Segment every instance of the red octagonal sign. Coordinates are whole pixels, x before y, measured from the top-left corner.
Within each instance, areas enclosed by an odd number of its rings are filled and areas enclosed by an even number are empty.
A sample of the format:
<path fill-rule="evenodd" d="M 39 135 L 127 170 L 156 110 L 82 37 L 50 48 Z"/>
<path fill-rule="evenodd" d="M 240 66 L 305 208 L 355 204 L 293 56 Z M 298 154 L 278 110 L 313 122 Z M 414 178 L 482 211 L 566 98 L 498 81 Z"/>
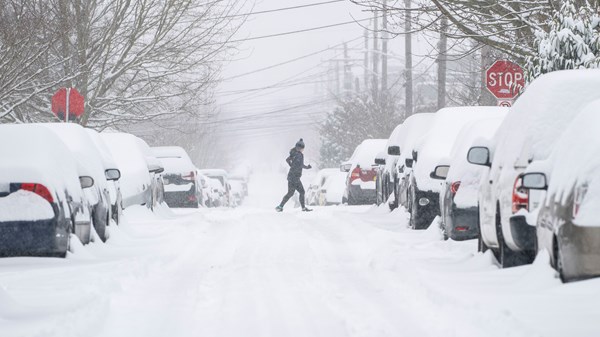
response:
<path fill-rule="evenodd" d="M 515 98 L 521 91 L 525 84 L 523 69 L 518 65 L 510 61 L 504 60 L 498 60 L 486 72 L 486 87 L 497 99 L 510 100 Z"/>

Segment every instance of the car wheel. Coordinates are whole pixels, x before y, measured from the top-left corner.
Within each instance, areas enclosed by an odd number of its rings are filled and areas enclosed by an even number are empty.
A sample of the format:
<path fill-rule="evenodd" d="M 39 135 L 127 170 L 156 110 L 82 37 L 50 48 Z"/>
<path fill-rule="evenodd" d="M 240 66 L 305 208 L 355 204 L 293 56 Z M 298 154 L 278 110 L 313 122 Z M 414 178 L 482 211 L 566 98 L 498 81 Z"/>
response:
<path fill-rule="evenodd" d="M 528 263 L 529 257 L 528 252 L 515 252 L 510 249 L 507 245 L 503 237 L 501 224 L 501 220 L 500 211 L 498 205 L 496 213 L 496 228 L 498 237 L 499 247 L 499 257 L 497 257 L 502 268 L 506 268 L 523 265 Z"/>
<path fill-rule="evenodd" d="M 560 252 L 560 247 L 558 243 L 558 241 L 555 236 L 553 241 L 554 259 L 554 267 L 558 275 L 557 275 L 563 283 L 567 282 L 569 280 L 566 280 L 564 274 L 564 270 L 561 251 Z"/>
<path fill-rule="evenodd" d="M 410 207 L 411 205 L 410 212 L 410 221 L 409 219 L 410 228 L 415 229 L 417 229 L 417 222 L 418 212 L 417 203 L 416 203 L 412 200 L 415 196 L 414 192 L 415 191 L 411 190 L 410 197 Z"/>

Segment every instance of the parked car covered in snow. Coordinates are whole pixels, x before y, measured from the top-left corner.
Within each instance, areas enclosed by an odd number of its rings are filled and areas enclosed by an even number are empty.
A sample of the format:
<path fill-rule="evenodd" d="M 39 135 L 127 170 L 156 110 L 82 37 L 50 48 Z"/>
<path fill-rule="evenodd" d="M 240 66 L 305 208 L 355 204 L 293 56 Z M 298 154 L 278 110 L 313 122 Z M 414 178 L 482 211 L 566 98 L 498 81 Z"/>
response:
<path fill-rule="evenodd" d="M 85 129 L 99 152 L 101 161 L 105 170 L 105 178 L 107 182 L 111 204 L 111 215 L 116 224 L 120 224 L 123 209 L 122 200 L 122 196 L 120 188 L 120 171 L 110 151 L 96 130 L 86 128 Z"/>
<path fill-rule="evenodd" d="M 79 164 L 81 170 L 79 175 L 88 175 L 92 177 L 94 181 L 93 187 L 85 190 L 84 195 L 89 202 L 91 207 L 90 211 L 92 215 L 93 226 L 100 239 L 105 242 L 108 238 L 108 227 L 112 217 L 111 200 L 108 182 L 106 178 L 106 170 L 102 161 L 99 151 L 89 135 L 81 125 L 73 123 L 45 123 L 40 125 L 52 131 L 55 135 L 59 137 L 71 152 Z"/>
<path fill-rule="evenodd" d="M 153 208 L 160 192 L 160 178 L 159 174 L 163 169 L 159 164 L 156 158 L 147 157 L 145 152 L 140 147 L 140 139 L 130 134 L 122 133 L 104 132 L 100 134 L 103 140 L 109 149 L 121 172 L 121 188 L 123 199 L 123 207 L 126 208 L 132 205 L 145 205 L 149 208 Z"/>
<path fill-rule="evenodd" d="M 0 256 L 51 256 L 64 257 L 69 247 L 70 234 L 74 232 L 84 244 L 90 241 L 92 224 L 88 201 L 84 198 L 82 190 L 93 186 L 92 177 L 79 177 L 77 165 L 70 151 L 58 137 L 49 130 L 39 125 L 0 125 L 0 144 L 12 144 L 8 146 L 0 146 L 0 211 Z"/>
<path fill-rule="evenodd" d="M 322 206 L 335 205 L 342 204 L 346 187 L 347 173 L 336 170 L 336 171 L 327 176 L 326 180 L 321 189 L 319 200 L 318 204 Z"/>
<path fill-rule="evenodd" d="M 478 189 L 482 173 L 486 168 L 468 163 L 467 154 L 474 141 L 480 138 L 494 134 L 502 122 L 504 117 L 499 117 L 470 122 L 463 127 L 451 152 L 451 158 L 449 170 L 440 194 L 440 209 L 441 219 L 440 224 L 445 239 L 461 240 L 474 239 L 478 236 L 478 228 L 479 212 L 477 202 Z"/>
<path fill-rule="evenodd" d="M 497 256 L 501 265 L 507 267 L 523 264 L 532 261 L 535 250 L 535 220 L 527 221 L 530 212 L 538 208 L 541 200 L 541 194 L 530 191 L 522 186 L 522 175 L 531 162 L 546 160 L 565 129 L 587 104 L 600 98 L 600 70 L 571 70 L 555 72 L 543 75 L 531 83 L 513 106 L 492 140 L 492 146 L 473 146 L 469 152 L 469 162 L 490 167 L 482 176 L 479 193 L 480 217 L 480 250 L 492 249 Z"/>
<path fill-rule="evenodd" d="M 164 167 L 163 177 L 166 203 L 171 207 L 187 207 L 198 208 L 201 204 L 201 196 L 197 178 L 197 170 L 195 166 L 187 153 L 183 148 L 175 146 L 165 146 L 161 147 L 152 147 L 153 154 L 160 160 Z"/>
<path fill-rule="evenodd" d="M 439 110 L 436 114 L 429 132 L 416 149 L 413 156 L 414 163 L 410 178 L 409 202 L 410 206 L 410 226 L 414 229 L 427 229 L 435 217 L 439 215 L 439 196 L 445 177 L 437 175 L 436 167 L 448 164 L 450 153 L 462 127 L 472 121 L 505 115 L 505 109 L 496 107 L 454 107 Z"/>
<path fill-rule="evenodd" d="M 402 132 L 398 135 L 399 139 L 398 141 L 400 148 L 400 155 L 397 161 L 393 193 L 394 193 L 394 201 L 391 205 L 392 209 L 401 205 L 408 209 L 410 208 L 408 202 L 408 194 L 410 182 L 410 174 L 412 171 L 413 152 L 416 146 L 428 132 L 432 126 L 435 113 L 417 113 L 407 118 L 403 123 Z"/>
<path fill-rule="evenodd" d="M 244 200 L 245 194 L 244 186 L 242 180 L 232 179 L 229 180 L 232 200 L 232 206 L 236 207 L 242 205 Z"/>
<path fill-rule="evenodd" d="M 228 179 L 228 174 L 226 170 L 220 169 L 203 169 L 199 171 L 204 175 L 210 178 L 217 179 L 220 183 L 223 189 L 223 200 L 220 206 L 224 206 L 226 207 L 230 205 L 230 201 L 231 199 L 229 186 Z"/>
<path fill-rule="evenodd" d="M 320 204 L 322 189 L 329 175 L 330 175 L 341 170 L 334 168 L 328 168 L 319 170 L 312 180 L 306 192 L 306 203 L 309 205 L 318 205 Z"/>
<path fill-rule="evenodd" d="M 395 182 L 397 178 L 397 171 L 396 167 L 400 156 L 400 136 L 404 130 L 404 125 L 400 124 L 394 129 L 389 138 L 385 147 L 385 153 L 377 156 L 376 162 L 379 166 L 377 170 L 376 186 L 377 200 L 378 205 L 385 203 L 393 192 Z"/>
<path fill-rule="evenodd" d="M 559 138 L 554 149 L 548 159 L 528 168 L 522 177 L 523 185 L 527 189 L 545 191 L 541 204 L 536 226 L 536 241 L 538 251 L 545 250 L 550 254 L 552 264 L 563 281 L 569 281 L 600 276 L 600 175 L 600 135 L 597 130 L 600 123 L 600 99 L 587 106 L 582 113 L 578 115 Z"/>
<path fill-rule="evenodd" d="M 222 207 L 227 206 L 227 199 L 225 188 L 219 179 L 207 177 L 208 181 L 207 182 L 210 188 L 210 200 L 209 207 Z"/>
<path fill-rule="evenodd" d="M 348 172 L 346 188 L 344 195 L 344 201 L 351 205 L 372 204 L 376 204 L 376 177 L 375 158 L 378 154 L 384 150 L 387 140 L 385 139 L 367 139 L 358 145 L 348 162 L 344 163 L 341 167 L 342 171 Z"/>

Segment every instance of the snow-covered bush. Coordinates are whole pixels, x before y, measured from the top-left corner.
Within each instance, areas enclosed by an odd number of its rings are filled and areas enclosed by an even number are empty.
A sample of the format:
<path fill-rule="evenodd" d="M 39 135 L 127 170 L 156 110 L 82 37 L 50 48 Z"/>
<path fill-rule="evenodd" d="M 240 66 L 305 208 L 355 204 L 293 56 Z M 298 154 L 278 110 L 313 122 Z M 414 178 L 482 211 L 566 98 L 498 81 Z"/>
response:
<path fill-rule="evenodd" d="M 560 10 L 555 12 L 554 16 L 547 32 L 540 30 L 536 32 L 535 45 L 537 54 L 528 58 L 526 71 L 529 82 L 543 74 L 558 70 L 588 68 L 598 68 L 600 64 L 600 17 L 597 4 L 592 5 L 587 1 L 580 1 L 566 0 L 561 2 Z"/>

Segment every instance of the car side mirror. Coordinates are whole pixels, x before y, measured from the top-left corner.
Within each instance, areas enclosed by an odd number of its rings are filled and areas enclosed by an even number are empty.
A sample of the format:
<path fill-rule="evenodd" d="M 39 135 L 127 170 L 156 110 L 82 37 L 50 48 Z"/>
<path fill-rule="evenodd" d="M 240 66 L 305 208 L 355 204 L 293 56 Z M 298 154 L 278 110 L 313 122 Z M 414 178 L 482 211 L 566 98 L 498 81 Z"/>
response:
<path fill-rule="evenodd" d="M 121 175 L 120 170 L 116 169 L 109 169 L 105 170 L 105 176 L 107 180 L 111 181 L 115 181 L 120 179 Z"/>
<path fill-rule="evenodd" d="M 164 172 L 164 168 L 159 166 L 152 166 L 149 168 L 149 172 L 151 173 L 155 173 L 159 174 L 163 172 Z"/>
<path fill-rule="evenodd" d="M 340 171 L 343 172 L 349 172 L 351 168 L 352 164 L 350 163 L 345 163 L 340 166 Z"/>
<path fill-rule="evenodd" d="M 378 165 L 385 165 L 386 163 L 386 159 L 384 158 L 376 158 L 375 160 L 375 164 Z"/>
<path fill-rule="evenodd" d="M 398 156 L 402 155 L 400 153 L 400 147 L 398 146 L 389 146 L 388 149 L 388 155 Z"/>
<path fill-rule="evenodd" d="M 438 165 L 430 175 L 432 179 L 444 180 L 447 178 L 450 167 L 449 165 Z"/>
<path fill-rule="evenodd" d="M 548 187 L 547 182 L 547 178 L 545 174 L 535 172 L 537 173 L 526 173 L 522 175 L 522 186 L 527 189 L 538 190 L 547 190 Z"/>
<path fill-rule="evenodd" d="M 486 147 L 477 146 L 475 147 L 471 147 L 468 152 L 467 157 L 467 161 L 472 164 L 477 165 L 491 167 L 490 156 L 490 150 Z"/>
<path fill-rule="evenodd" d="M 410 158 L 406 158 L 405 162 L 405 166 L 408 168 L 412 168 L 414 163 L 414 160 Z"/>
<path fill-rule="evenodd" d="M 79 179 L 82 190 L 83 189 L 91 188 L 94 184 L 94 180 L 92 177 L 88 176 L 80 176 Z"/>

